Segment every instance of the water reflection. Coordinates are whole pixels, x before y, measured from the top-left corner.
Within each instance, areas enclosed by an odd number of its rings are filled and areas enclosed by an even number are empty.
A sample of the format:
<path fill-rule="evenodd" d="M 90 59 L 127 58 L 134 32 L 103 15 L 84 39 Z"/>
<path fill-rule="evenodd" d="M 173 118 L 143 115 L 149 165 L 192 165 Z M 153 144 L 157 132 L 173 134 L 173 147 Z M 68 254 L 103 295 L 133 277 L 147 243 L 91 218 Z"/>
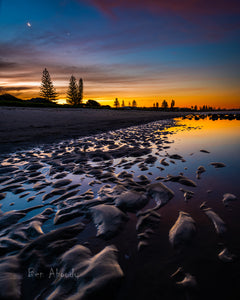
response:
<path fill-rule="evenodd" d="M 231 193 L 239 198 L 240 192 L 239 182 L 240 122 L 234 118 L 199 116 L 192 116 L 188 118 L 155 122 L 148 124 L 110 132 L 90 137 L 67 141 L 27 151 L 2 156 L 0 175 L 1 188 L 0 192 L 1 202 L 0 226 L 6 227 L 0 235 L 4 239 L 19 238 L 12 230 L 18 227 L 28 226 L 37 220 L 45 233 L 72 224 L 84 222 L 85 228 L 76 238 L 80 242 L 86 244 L 96 253 L 110 243 L 116 245 L 119 251 L 121 266 L 139 276 L 140 286 L 145 286 L 148 281 L 148 289 L 157 289 L 153 282 L 149 282 L 141 268 L 143 260 L 148 262 L 147 271 L 157 276 L 156 261 L 161 265 L 165 260 L 167 273 L 161 279 L 168 287 L 167 274 L 180 264 L 193 271 L 201 279 L 206 273 L 199 263 L 200 258 L 207 261 L 208 255 L 201 253 L 200 248 L 215 257 L 220 242 L 234 250 L 240 248 L 239 241 L 236 237 L 240 230 L 239 219 L 240 208 L 237 200 L 228 207 L 224 206 L 222 201 L 224 193 Z M 168 233 L 182 210 L 189 214 L 196 223 L 198 238 L 182 252 L 176 253 L 168 242 Z M 203 202 L 207 202 L 201 207 L 211 207 L 226 223 L 230 231 L 226 236 L 218 238 L 214 234 L 212 225 L 200 207 Z M 158 199 L 149 192 L 149 184 L 160 181 L 173 191 L 170 201 L 165 201 L 166 205 L 160 208 Z M 125 226 L 119 226 L 118 230 L 112 229 L 112 223 L 106 219 L 112 212 L 105 213 L 106 207 L 112 209 L 119 220 L 119 212 Z M 15 255 L 33 239 L 38 238 L 37 234 L 8 249 L 4 247 L 5 255 Z M 138 198 L 145 204 L 138 213 L 139 206 L 133 207 L 128 212 L 127 205 L 120 207 L 118 203 L 125 203 L 129 199 L 121 198 L 123 194 L 132 197 L 130 205 L 134 205 Z M 104 223 L 111 232 L 110 239 L 106 236 L 102 239 L 96 237 L 96 232 Z M 125 282 L 116 299 L 126 298 L 128 286 Z M 101 207 L 100 216 L 94 217 L 92 207 Z M 214 169 L 213 162 L 225 163 L 226 167 Z M 160 185 L 156 185 L 158 197 L 165 195 Z M 14 217 L 10 223 L 5 222 L 8 210 Z M 172 299 L 176 298 L 175 291 L 169 290 Z M 214 269 L 218 268 L 218 262 L 214 262 Z M 203 289 L 211 288 L 207 282 Z M 25 208 L 35 208 L 26 213 Z M 139 249 L 146 251 L 138 255 Z M 139 292 L 138 299 L 144 299 Z M 192 262 L 188 259 L 191 252 Z M 31 298 L 36 296 L 32 291 Z M 22 216 L 15 216 L 20 212 Z M 129 293 L 133 293 L 133 286 Z M 232 285 L 228 283 L 228 288 Z"/>

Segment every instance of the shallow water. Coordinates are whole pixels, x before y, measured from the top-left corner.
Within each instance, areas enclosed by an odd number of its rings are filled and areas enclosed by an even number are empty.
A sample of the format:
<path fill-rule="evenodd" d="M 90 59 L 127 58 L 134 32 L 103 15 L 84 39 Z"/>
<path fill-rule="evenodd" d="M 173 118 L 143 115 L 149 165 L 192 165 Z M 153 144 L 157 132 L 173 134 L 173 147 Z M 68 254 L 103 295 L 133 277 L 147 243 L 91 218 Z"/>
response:
<path fill-rule="evenodd" d="M 238 293 L 240 242 L 239 236 L 240 228 L 239 220 L 240 212 L 239 200 L 230 203 L 228 207 L 224 206 L 222 200 L 224 193 L 235 194 L 239 199 L 240 191 L 239 180 L 240 120 L 212 120 L 208 117 L 197 119 L 189 118 L 155 122 L 149 124 L 111 132 L 77 140 L 66 141 L 36 149 L 2 156 L 1 167 L 12 166 L 19 168 L 0 175 L 2 192 L 7 195 L 0 201 L 2 213 L 14 210 L 21 210 L 43 204 L 43 207 L 38 207 L 14 222 L 20 225 L 44 211 L 48 206 L 54 211 L 42 225 L 43 233 L 50 232 L 54 229 L 81 222 L 87 226 L 77 237 L 78 243 L 85 244 L 95 255 L 107 245 L 113 244 L 119 249 L 118 260 L 125 276 L 109 299 L 147 299 L 203 299 L 239 299 L 233 295 Z M 96 237 L 96 228 L 93 223 L 89 209 L 85 207 L 83 213 L 73 217 L 62 223 L 54 225 L 53 221 L 57 210 L 72 206 L 68 200 L 73 194 L 57 201 L 64 192 L 76 191 L 76 195 L 82 195 L 90 188 L 93 193 L 89 197 L 78 199 L 77 203 L 86 200 L 97 199 L 101 201 L 109 197 L 104 204 L 113 205 L 118 194 L 112 192 L 116 185 L 124 186 L 126 190 L 141 190 L 144 194 L 148 183 L 139 179 L 138 175 L 145 175 L 151 183 L 162 182 L 176 194 L 166 205 L 156 211 L 162 216 L 159 222 L 150 222 L 147 226 L 153 231 L 146 240 L 147 244 L 141 251 L 137 251 L 138 243 L 136 225 L 138 219 L 135 212 L 126 211 L 129 219 L 120 231 L 109 238 Z M 177 219 L 179 210 L 189 213 L 196 223 L 197 233 L 191 241 L 178 249 L 174 249 L 169 242 L 168 237 L 169 231 Z M 28 278 L 24 272 L 22 289 L 23 299 L 33 299 L 47 285 L 53 281 L 36 278 Z M 217 235 L 211 222 L 199 207 L 206 200 L 206 206 L 211 208 L 226 222 L 227 232 L 221 236 Z M 196 278 L 197 288 L 180 288 L 176 284 L 182 277 L 172 279 L 171 275 L 180 266 L 184 267 L 184 273 L 190 273 Z M 63 175 L 62 179 L 71 179 L 71 183 L 62 188 L 66 188 L 76 184 L 81 184 L 43 201 L 43 196 L 51 192 L 59 174 Z M 168 174 L 176 176 L 180 173 L 194 181 L 197 186 L 193 187 L 166 180 Z M 224 263 L 218 259 L 217 255 L 225 246 L 237 257 L 230 263 Z M 185 202 L 183 192 L 178 189 L 183 188 L 194 192 L 193 197 Z M 135 185 L 117 176 L 125 170 L 132 178 Z M 18 254 L 20 250 L 9 248 L 2 256 Z M 148 203 L 142 210 L 154 207 L 156 202 L 149 196 Z M 200 175 L 200 179 L 195 178 L 198 166 L 203 166 L 206 171 Z M 34 189 L 34 184 L 48 182 L 46 186 L 39 190 Z M 221 162 L 227 166 L 221 168 L 214 168 L 211 162 Z M 8 237 L 12 230 L 10 224 L 9 231 L 0 232 L 0 238 Z M 41 167 L 35 171 L 28 168 L 36 162 L 41 163 Z M 182 159 L 169 158 L 174 154 L 181 155 Z M 12 178 L 19 187 L 10 186 Z M 96 168 L 101 171 L 100 176 L 95 177 Z M 106 184 L 110 185 L 100 193 L 100 188 Z M 163 165 L 160 161 L 165 158 L 168 165 Z M 28 203 L 27 199 L 32 196 L 36 197 Z M 76 166 L 81 169 L 80 175 L 76 170 Z M 37 237 L 30 237 L 27 243 Z M 17 190 L 20 186 L 26 191 Z M 10 176 L 5 181 L 3 176 Z M 30 281 L 32 288 L 27 288 Z M 25 177 L 18 181 L 20 175 Z M 199 151 L 205 149 L 208 153 Z M 151 161 L 152 155 L 156 160 Z"/>

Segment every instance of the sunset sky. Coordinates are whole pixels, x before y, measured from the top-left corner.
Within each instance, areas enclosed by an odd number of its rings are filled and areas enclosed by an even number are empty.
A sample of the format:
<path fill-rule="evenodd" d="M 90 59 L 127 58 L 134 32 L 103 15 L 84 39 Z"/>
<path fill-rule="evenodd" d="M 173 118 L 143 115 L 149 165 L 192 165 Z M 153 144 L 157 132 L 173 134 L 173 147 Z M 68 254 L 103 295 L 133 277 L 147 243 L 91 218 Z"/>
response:
<path fill-rule="evenodd" d="M 174 99 L 177 107 L 206 104 L 217 107 L 240 107 L 240 0 L 115 0 L 43 0 L 39 1 L 21 0 L 0 0 L 0 86 L 6 92 L 24 99 L 39 96 L 42 70 L 47 67 L 60 99 L 65 99 L 69 79 L 72 74 L 78 79 L 82 76 L 84 83 L 84 100 L 93 99 L 112 105 L 117 96 L 120 102 L 124 99 L 126 104 L 135 99 L 139 106 L 152 106 L 154 102 Z"/>

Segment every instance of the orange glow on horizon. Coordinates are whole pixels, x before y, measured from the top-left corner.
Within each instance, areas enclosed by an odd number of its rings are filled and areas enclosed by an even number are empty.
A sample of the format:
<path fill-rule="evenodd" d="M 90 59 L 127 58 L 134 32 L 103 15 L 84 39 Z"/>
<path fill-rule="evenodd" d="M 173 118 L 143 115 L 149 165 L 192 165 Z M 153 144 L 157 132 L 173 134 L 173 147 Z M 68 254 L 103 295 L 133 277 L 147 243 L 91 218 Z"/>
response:
<path fill-rule="evenodd" d="M 101 96 L 100 91 L 95 89 L 93 85 L 89 86 L 87 83 L 84 87 L 84 97 L 83 104 L 89 99 L 97 100 L 102 105 L 108 105 L 113 106 L 115 98 L 118 98 L 121 107 L 123 99 L 125 106 L 129 106 L 129 101 L 131 105 L 134 99 L 137 103 L 137 107 L 153 107 L 154 103 L 158 102 L 160 108 L 163 100 L 167 100 L 169 107 L 172 99 L 175 99 L 175 107 L 185 107 L 190 108 L 196 105 L 199 107 L 205 105 L 215 108 L 238 109 L 240 108 L 240 98 L 239 93 L 235 90 L 229 92 L 225 90 L 221 90 L 209 92 L 200 91 L 196 94 L 190 87 L 189 91 L 174 90 L 174 94 L 169 87 L 169 91 L 161 92 L 161 88 L 157 91 L 153 87 L 153 91 L 151 90 L 151 86 L 142 88 L 143 92 L 141 94 L 141 90 L 133 90 L 134 87 L 127 89 L 123 86 L 122 91 L 118 86 L 118 90 L 114 91 L 112 85 L 111 87 L 103 89 Z M 40 86 L 39 82 L 28 81 L 15 83 L 11 82 L 6 83 L 7 88 L 6 92 L 24 100 L 39 97 Z M 58 95 L 59 103 L 62 104 L 66 103 L 66 96 L 67 86 L 63 86 L 64 82 L 62 81 L 55 84 Z M 25 90 L 21 88 L 22 86 L 27 88 Z"/>

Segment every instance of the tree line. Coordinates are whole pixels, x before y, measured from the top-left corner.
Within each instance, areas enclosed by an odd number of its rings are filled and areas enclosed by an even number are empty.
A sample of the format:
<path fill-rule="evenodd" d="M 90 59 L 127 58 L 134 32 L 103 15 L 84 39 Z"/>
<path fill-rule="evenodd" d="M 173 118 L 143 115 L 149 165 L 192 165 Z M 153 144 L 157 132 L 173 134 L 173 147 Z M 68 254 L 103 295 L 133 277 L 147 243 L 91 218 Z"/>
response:
<path fill-rule="evenodd" d="M 131 103 L 129 100 L 128 105 L 128 106 L 125 105 L 125 101 L 123 99 L 121 105 L 122 108 L 127 107 L 131 107 L 135 108 L 137 107 L 137 103 L 136 100 L 133 100 Z M 120 107 L 120 103 L 118 99 L 119 98 L 115 98 L 113 105 L 115 108 L 119 108 Z"/>
<path fill-rule="evenodd" d="M 77 83 L 76 79 L 73 75 L 70 77 L 66 100 L 68 104 L 76 106 L 82 104 L 83 96 L 83 80 L 81 77 Z M 40 89 L 40 96 L 47 100 L 51 102 L 57 100 L 58 94 L 53 84 L 49 72 L 45 67 L 42 74 L 42 81 Z M 159 102 L 153 103 L 153 108 L 156 109 L 171 109 L 171 110 L 175 109 L 175 100 L 171 99 L 170 107 L 166 100 L 163 100 L 160 107 Z M 212 107 L 205 105 L 199 107 L 199 109 L 196 104 L 195 106 L 191 106 L 191 110 L 200 111 L 211 111 L 216 109 Z M 121 107 L 123 108 L 129 107 L 136 108 L 137 104 L 136 100 L 129 101 L 127 106 L 124 102 L 126 101 L 122 100 Z M 93 100 L 88 100 L 87 106 L 101 106 L 97 101 Z M 118 99 L 119 98 L 115 98 L 113 105 L 116 109 L 120 108 L 120 103 Z"/>
<path fill-rule="evenodd" d="M 169 107 L 168 102 L 165 100 L 163 100 L 161 104 L 161 108 L 164 109 L 168 109 Z M 174 109 L 175 105 L 175 100 L 172 99 L 170 106 L 171 109 Z M 153 108 L 157 108 L 158 110 L 159 106 L 159 102 L 155 102 L 157 103 L 153 103 Z"/>
<path fill-rule="evenodd" d="M 161 106 L 159 106 L 159 102 L 153 103 L 153 108 L 156 109 L 160 108 L 165 109 L 169 109 L 167 108 L 174 109 L 175 105 L 175 100 L 172 99 L 171 103 L 170 104 L 170 108 L 167 101 L 165 100 L 162 101 Z M 129 100 L 128 105 L 129 106 L 125 106 L 125 102 L 123 99 L 122 102 L 121 107 L 123 108 L 130 107 L 135 108 L 137 107 L 137 103 L 136 100 L 133 100 L 131 103 Z M 113 101 L 113 106 L 116 108 L 120 108 L 120 103 L 118 99 L 119 98 L 115 98 L 114 103 Z"/>
<path fill-rule="evenodd" d="M 82 103 L 83 95 L 83 80 L 84 79 L 80 78 L 78 84 L 76 78 L 72 75 L 70 78 L 69 84 L 67 92 L 67 103 L 73 105 L 78 105 Z M 46 67 L 43 71 L 42 77 L 42 81 L 40 89 L 40 96 L 47 100 L 48 101 L 53 101 L 57 100 L 58 95 L 55 88 L 53 84 L 49 73 Z"/>

